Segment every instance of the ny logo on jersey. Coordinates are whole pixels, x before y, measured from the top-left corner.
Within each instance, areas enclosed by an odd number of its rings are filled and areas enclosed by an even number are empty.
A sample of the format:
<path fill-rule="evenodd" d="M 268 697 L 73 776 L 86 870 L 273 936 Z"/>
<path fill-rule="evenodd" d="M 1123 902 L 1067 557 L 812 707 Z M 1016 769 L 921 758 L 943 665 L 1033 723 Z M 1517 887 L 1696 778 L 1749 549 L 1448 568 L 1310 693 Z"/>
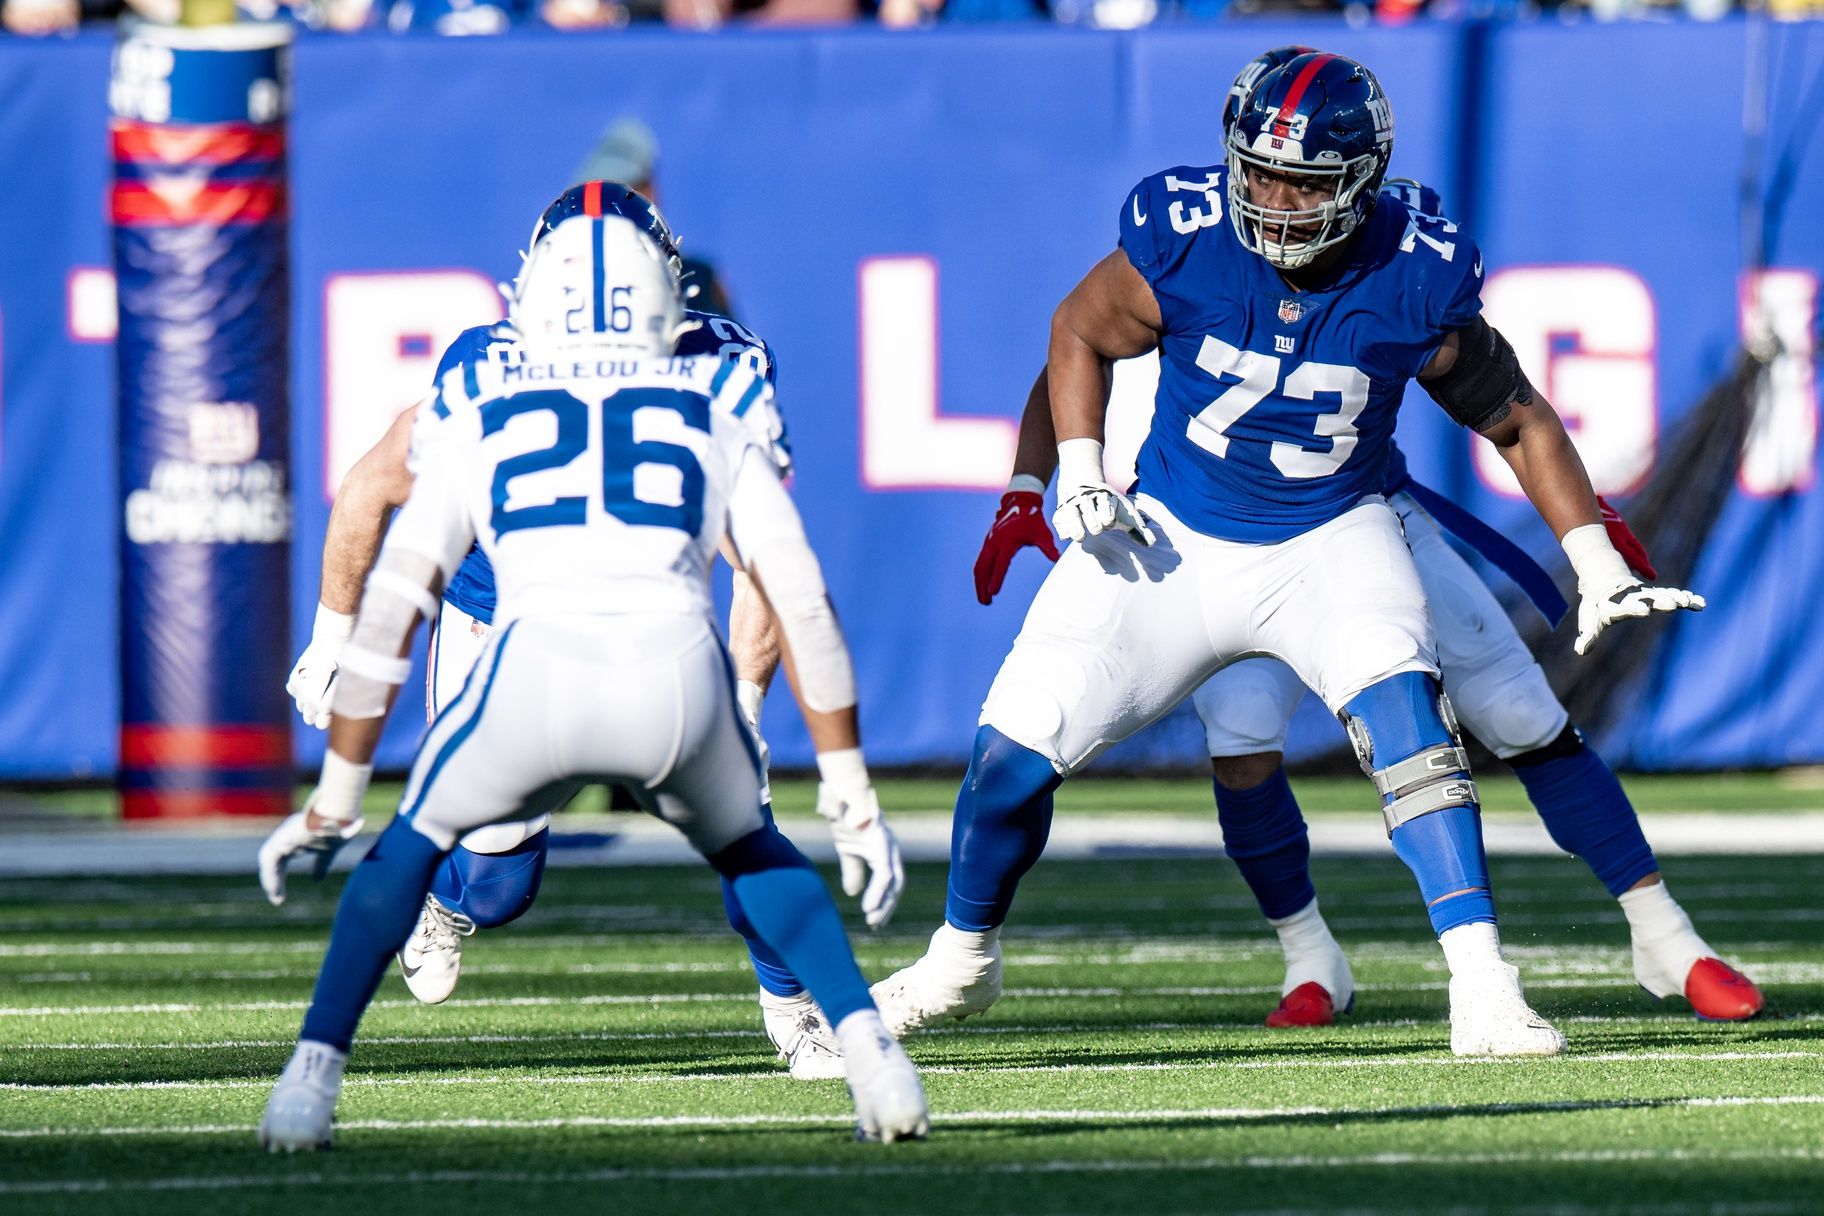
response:
<path fill-rule="evenodd" d="M 1294 353 L 1295 339 L 1288 335 L 1275 335 L 1275 348 L 1278 353 Z"/>

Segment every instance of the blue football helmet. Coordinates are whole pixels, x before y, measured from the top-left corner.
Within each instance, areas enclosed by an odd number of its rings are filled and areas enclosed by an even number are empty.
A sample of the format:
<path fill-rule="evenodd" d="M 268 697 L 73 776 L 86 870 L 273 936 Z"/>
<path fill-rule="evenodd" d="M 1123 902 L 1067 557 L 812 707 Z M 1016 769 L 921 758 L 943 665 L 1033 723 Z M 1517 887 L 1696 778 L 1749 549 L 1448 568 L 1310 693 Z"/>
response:
<path fill-rule="evenodd" d="M 1268 73 L 1301 55 L 1313 53 L 1316 48 L 1300 45 L 1287 45 L 1268 50 L 1248 62 L 1237 75 L 1231 85 L 1225 100 L 1222 126 L 1225 144 L 1249 92 Z"/>
<path fill-rule="evenodd" d="M 1370 214 L 1394 147 L 1392 106 L 1371 71 L 1353 60 L 1325 53 L 1307 53 L 1268 72 L 1245 97 L 1228 139 L 1228 191 L 1232 224 L 1242 244 L 1283 270 L 1306 266 L 1325 251 L 1344 244 Z M 1333 197 L 1312 208 L 1292 211 L 1265 208 L 1251 202 L 1245 178 L 1250 168 L 1307 179 L 1326 178 L 1334 181 Z"/>
<path fill-rule="evenodd" d="M 627 219 L 653 239 L 664 253 L 674 274 L 682 278 L 683 264 L 677 239 L 654 203 L 639 193 L 620 183 L 607 181 L 591 181 L 572 186 L 544 209 L 534 230 L 527 250 L 536 248 L 539 241 L 564 220 L 581 215 L 594 217 L 617 216 Z"/>

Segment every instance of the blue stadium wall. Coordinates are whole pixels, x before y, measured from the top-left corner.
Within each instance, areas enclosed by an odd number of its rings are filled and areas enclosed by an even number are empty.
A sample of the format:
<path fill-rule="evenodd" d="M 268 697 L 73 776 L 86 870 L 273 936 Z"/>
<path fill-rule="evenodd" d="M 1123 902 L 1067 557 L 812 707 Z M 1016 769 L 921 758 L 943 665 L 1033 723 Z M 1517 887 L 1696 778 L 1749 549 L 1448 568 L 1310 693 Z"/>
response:
<path fill-rule="evenodd" d="M 1771 126 L 1758 146 L 1742 134 L 1747 25 L 1420 26 L 1390 32 L 1308 24 L 1175 27 L 1124 34 L 1028 28 L 674 36 L 663 31 L 486 38 L 307 37 L 298 44 L 292 129 L 295 543 L 291 645 L 307 638 L 331 493 L 345 467 L 423 387 L 443 341 L 500 313 L 493 284 L 512 275 L 531 221 L 617 115 L 642 115 L 662 140 L 661 200 L 690 252 L 714 259 L 744 319 L 774 344 L 800 466 L 796 489 L 857 653 L 870 753 L 879 764 L 954 763 L 965 757 L 981 698 L 1045 564 L 1024 553 L 994 607 L 975 605 L 968 572 L 1004 479 L 1012 425 L 1043 356 L 1050 307 L 1114 241 L 1116 209 L 1144 173 L 1213 158 L 1222 90 L 1237 65 L 1266 45 L 1310 40 L 1369 62 L 1388 86 L 1398 118 L 1395 172 L 1436 184 L 1487 256 L 1493 312 L 1574 424 L 1600 479 L 1621 500 L 1650 473 L 1680 417 L 1727 368 L 1742 327 L 1742 166 L 1774 201 L 1766 244 L 1788 349 L 1775 419 L 1742 473 L 1693 580 L 1712 607 L 1672 628 L 1658 654 L 1652 698 L 1602 739 L 1613 758 L 1644 769 L 1824 762 L 1824 648 L 1812 643 L 1824 591 L 1824 492 L 1816 483 L 1816 306 L 1824 230 L 1824 24 L 1772 27 L 1766 46 Z M 0 195 L 0 778 L 75 778 L 114 771 L 119 690 L 113 363 L 106 221 L 106 37 L 0 42 L 0 156 L 11 186 Z M 1415 397 L 1399 432 L 1416 471 L 1544 555 L 1552 541 L 1468 438 Z M 1182 711 L 1117 755 L 1132 763 L 1196 761 L 1200 738 Z M 781 688 L 766 719 L 777 763 L 807 763 L 808 745 Z M 1337 742 L 1335 726 L 1308 697 L 1291 740 L 1295 757 Z M 423 725 L 407 703 L 391 726 L 382 761 L 402 765 Z M 314 763 L 322 736 L 299 729 L 299 762 Z"/>

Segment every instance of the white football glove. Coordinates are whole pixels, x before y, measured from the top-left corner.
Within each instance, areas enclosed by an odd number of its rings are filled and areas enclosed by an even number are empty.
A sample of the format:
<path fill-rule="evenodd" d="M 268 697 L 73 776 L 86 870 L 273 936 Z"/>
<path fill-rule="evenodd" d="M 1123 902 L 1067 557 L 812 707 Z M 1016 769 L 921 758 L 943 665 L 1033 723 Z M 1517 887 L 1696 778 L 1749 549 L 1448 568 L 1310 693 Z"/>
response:
<path fill-rule="evenodd" d="M 1561 542 L 1579 578 L 1578 634 L 1573 647 L 1575 654 L 1586 654 L 1606 627 L 1622 619 L 1645 617 L 1652 613 L 1685 610 L 1702 611 L 1707 604 L 1703 597 L 1684 589 L 1644 585 L 1613 546 L 1602 524 L 1592 524 L 1570 530 Z"/>
<path fill-rule="evenodd" d="M 318 604 L 310 642 L 295 664 L 286 685 L 286 691 L 293 699 L 304 722 L 319 729 L 326 729 L 331 717 L 328 693 L 337 669 L 338 654 L 352 633 L 356 617 L 336 612 Z"/>
<path fill-rule="evenodd" d="M 1053 524 L 1060 536 L 1069 541 L 1080 541 L 1117 527 L 1128 533 L 1141 545 L 1152 545 L 1156 537 L 1129 499 L 1106 483 L 1102 460 L 1102 444 L 1094 439 L 1078 438 L 1059 442 L 1058 506 L 1053 515 Z"/>
<path fill-rule="evenodd" d="M 831 822 L 832 837 L 838 852 L 843 888 L 848 896 L 861 896 L 861 906 L 868 925 L 877 930 L 889 922 L 904 890 L 905 878 L 899 842 L 885 822 L 858 748 L 819 754 L 817 758 L 822 779 L 819 785 L 817 811 Z"/>
<path fill-rule="evenodd" d="M 372 765 L 356 765 L 326 750 L 322 776 L 303 809 L 285 818 L 261 846 L 258 856 L 258 872 L 261 885 L 273 906 L 282 906 L 286 893 L 286 868 L 291 861 L 303 854 L 314 853 L 313 879 L 324 879 L 338 850 L 361 831 L 364 821 L 360 813 L 361 800 L 372 773 Z M 314 814 L 320 822 L 314 829 L 308 821 Z"/>

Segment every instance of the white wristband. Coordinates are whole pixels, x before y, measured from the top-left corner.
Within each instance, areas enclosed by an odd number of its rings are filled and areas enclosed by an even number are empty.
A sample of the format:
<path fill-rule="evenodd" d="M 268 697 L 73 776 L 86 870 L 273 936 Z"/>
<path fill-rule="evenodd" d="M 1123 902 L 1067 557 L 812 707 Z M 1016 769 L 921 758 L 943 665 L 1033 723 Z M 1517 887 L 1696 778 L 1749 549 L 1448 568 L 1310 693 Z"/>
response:
<path fill-rule="evenodd" d="M 373 771 L 373 764 L 356 764 L 341 757 L 334 750 L 326 749 L 313 809 L 320 817 L 342 823 L 348 823 L 361 817 L 361 804 Z"/>
<path fill-rule="evenodd" d="M 1042 496 L 1046 488 L 1045 483 L 1036 477 L 1028 474 L 1016 474 L 1010 479 L 1007 492 L 1012 493 L 1030 493 L 1037 494 Z"/>
<path fill-rule="evenodd" d="M 1069 485 L 1098 485 L 1106 483 L 1103 462 L 1103 445 L 1100 441 L 1088 438 L 1075 438 L 1062 441 L 1057 445 L 1059 460 L 1059 488 Z"/>
<path fill-rule="evenodd" d="M 737 681 L 736 692 L 738 706 L 744 717 L 757 731 L 766 692 L 758 684 L 745 680 Z"/>
<path fill-rule="evenodd" d="M 857 747 L 817 753 L 816 757 L 821 781 L 841 797 L 856 796 L 869 786 L 869 776 L 861 748 Z"/>
<path fill-rule="evenodd" d="M 1577 576 L 1580 587 L 1608 588 L 1634 583 L 1638 581 L 1610 540 L 1604 526 L 1598 523 L 1580 526 L 1569 531 L 1561 539 L 1561 544 Z"/>
<path fill-rule="evenodd" d="M 355 615 L 337 612 L 320 603 L 317 606 L 312 629 L 312 641 L 330 640 L 338 643 L 345 642 L 352 635 L 356 620 Z"/>

